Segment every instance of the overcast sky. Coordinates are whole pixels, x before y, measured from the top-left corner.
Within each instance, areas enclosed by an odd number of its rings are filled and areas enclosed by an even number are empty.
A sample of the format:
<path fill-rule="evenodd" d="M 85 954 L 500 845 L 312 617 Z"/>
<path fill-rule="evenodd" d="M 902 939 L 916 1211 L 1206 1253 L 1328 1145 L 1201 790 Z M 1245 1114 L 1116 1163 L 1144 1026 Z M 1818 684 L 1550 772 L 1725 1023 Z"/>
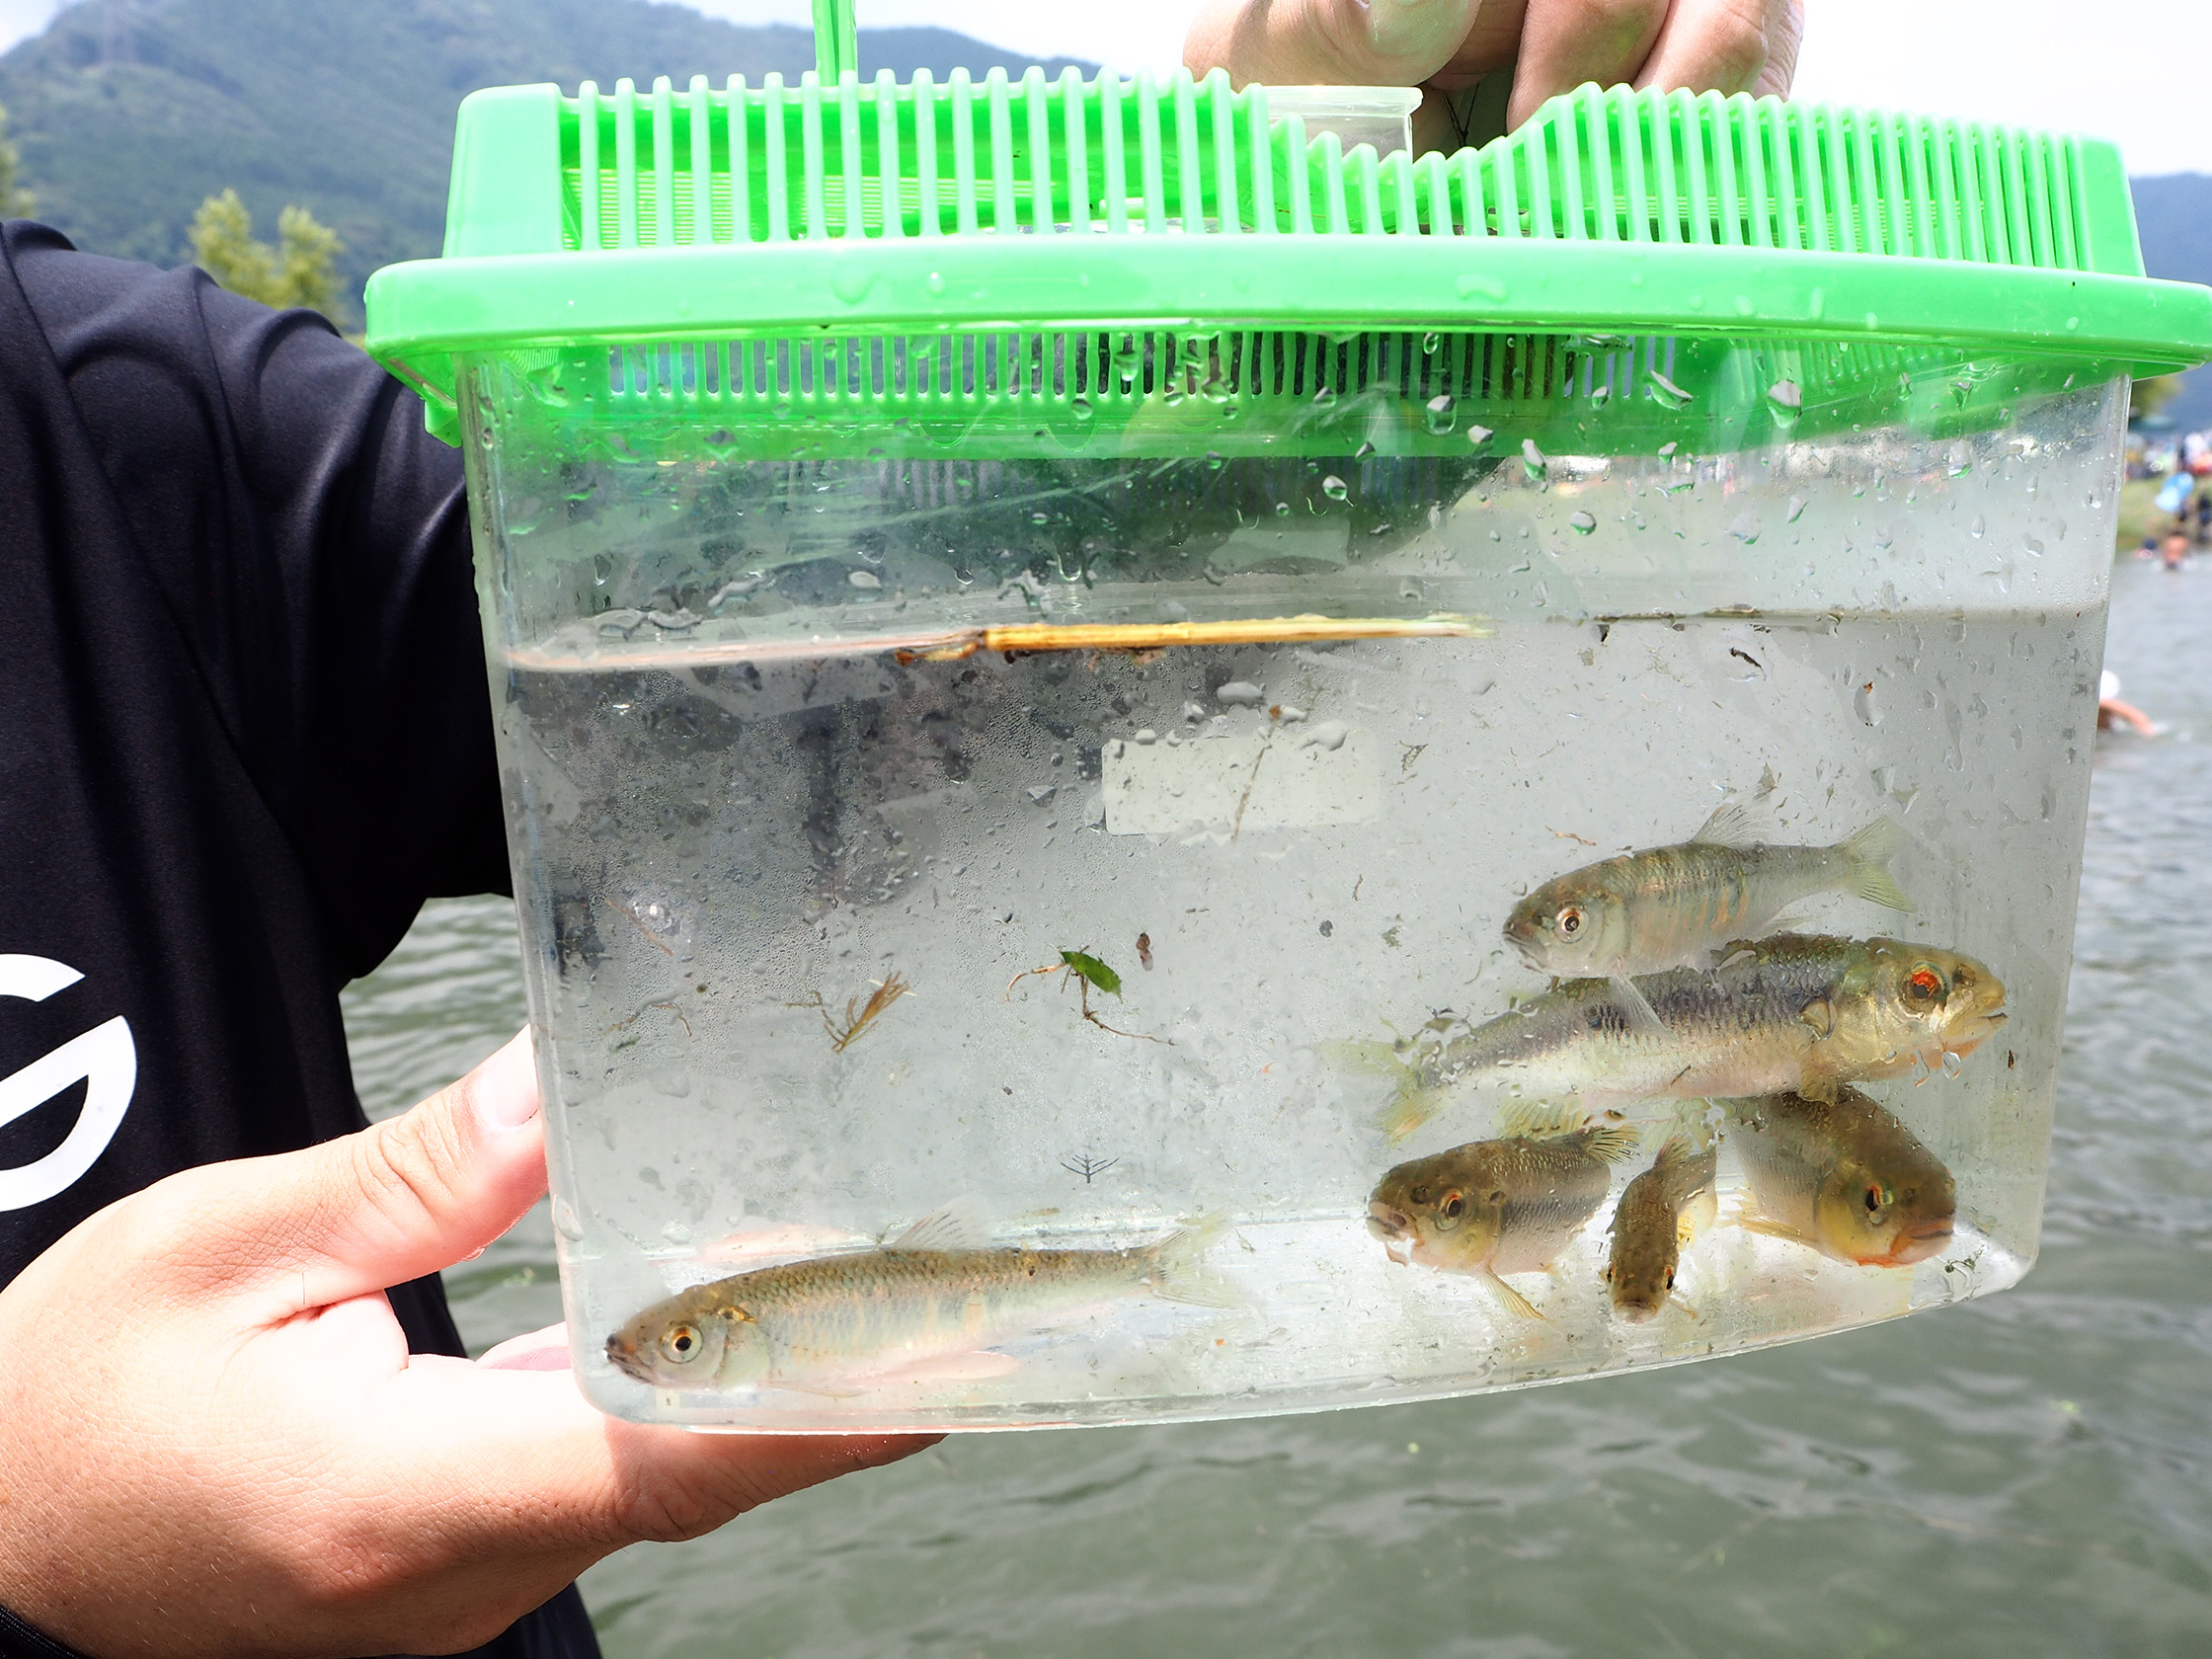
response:
<path fill-rule="evenodd" d="M 2125 0 L 2090 7 L 2054 0 L 1809 0 L 1811 26 L 1796 88 L 1799 96 L 2091 133 L 2118 139 L 2133 173 L 2212 171 L 2212 9 L 2194 0 L 2156 6 Z M 1126 70 L 1174 67 L 1191 0 L 1109 0 L 1102 4 L 1039 4 L 1037 0 L 857 0 L 862 25 L 930 24 L 951 28 L 1029 55 L 1070 54 Z M 697 9 L 738 22 L 809 22 L 808 0 L 695 0 Z M 0 0 L 0 49 L 42 28 L 57 8 L 55 0 Z M 301 4 L 361 3 L 357 0 L 301 0 Z"/>

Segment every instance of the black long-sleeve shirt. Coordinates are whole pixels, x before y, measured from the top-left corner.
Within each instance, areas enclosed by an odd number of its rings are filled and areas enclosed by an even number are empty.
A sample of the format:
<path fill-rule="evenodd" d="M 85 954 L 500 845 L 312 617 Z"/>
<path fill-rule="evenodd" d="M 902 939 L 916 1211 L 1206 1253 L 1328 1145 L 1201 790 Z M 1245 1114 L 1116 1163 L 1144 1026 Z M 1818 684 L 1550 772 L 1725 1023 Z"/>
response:
<path fill-rule="evenodd" d="M 0 232 L 0 1283 L 96 1210 L 186 1166 L 296 1148 L 361 1128 L 337 994 L 388 955 L 428 897 L 509 890 L 459 456 L 425 434 L 418 402 L 312 313 L 273 311 L 218 289 L 202 275 L 86 256 L 46 227 L 16 221 Z M 481 1651 L 508 1659 L 596 1652 L 573 1589 Z M 462 1351 L 434 1277 L 389 1294 L 416 1352 Z M 0 1657 L 65 1653 L 0 1611 Z"/>

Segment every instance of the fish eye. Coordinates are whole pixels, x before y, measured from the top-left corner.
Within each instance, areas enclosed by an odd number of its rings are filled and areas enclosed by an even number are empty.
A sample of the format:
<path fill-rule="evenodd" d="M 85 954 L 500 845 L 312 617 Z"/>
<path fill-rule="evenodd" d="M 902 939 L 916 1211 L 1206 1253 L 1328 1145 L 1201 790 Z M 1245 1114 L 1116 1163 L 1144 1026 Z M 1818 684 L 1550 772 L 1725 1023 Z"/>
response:
<path fill-rule="evenodd" d="M 1942 975 L 1931 965 L 1924 963 L 1915 967 L 1905 982 L 1904 992 L 1908 999 L 1923 1004 L 1942 999 L 1946 987 Z"/>
<path fill-rule="evenodd" d="M 685 1364 L 696 1358 L 703 1348 L 702 1336 L 695 1326 L 680 1321 L 666 1332 L 661 1343 L 662 1350 L 668 1359 L 678 1365 Z"/>
<path fill-rule="evenodd" d="M 1457 1189 L 1446 1195 L 1441 1208 L 1442 1215 L 1448 1220 L 1457 1221 L 1463 1215 L 1466 1207 L 1464 1196 Z"/>
<path fill-rule="evenodd" d="M 1670 1292 L 1675 1288 L 1676 1280 L 1676 1274 L 1674 1270 L 1670 1270 L 1666 1277 L 1666 1287 Z"/>
<path fill-rule="evenodd" d="M 1581 930 L 1585 919 L 1584 912 L 1579 906 L 1570 905 L 1563 908 L 1557 912 L 1555 923 L 1560 936 L 1571 938 Z"/>

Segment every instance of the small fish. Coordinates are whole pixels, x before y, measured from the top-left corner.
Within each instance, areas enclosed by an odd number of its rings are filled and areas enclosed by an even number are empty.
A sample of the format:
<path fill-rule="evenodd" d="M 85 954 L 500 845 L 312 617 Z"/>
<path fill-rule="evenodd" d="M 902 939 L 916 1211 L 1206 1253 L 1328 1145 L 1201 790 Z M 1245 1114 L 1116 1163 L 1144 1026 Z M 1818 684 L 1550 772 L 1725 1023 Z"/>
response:
<path fill-rule="evenodd" d="M 1397 1165 L 1383 1175 L 1371 1196 L 1368 1228 L 1385 1244 L 1392 1260 L 1484 1278 L 1515 1312 L 1540 1317 L 1534 1305 L 1497 1276 L 1544 1269 L 1600 1206 L 1610 1188 L 1610 1165 L 1633 1152 L 1637 1133 L 1624 1125 L 1595 1124 L 1580 1111 L 1520 1107 L 1503 1116 L 1503 1138 L 1469 1144 Z"/>
<path fill-rule="evenodd" d="M 1733 1127 L 1729 1140 L 1744 1167 L 1757 1214 L 1744 1220 L 1748 1227 L 1809 1246 L 1832 1259 L 1860 1266 L 1905 1267 L 1944 1250 L 1954 1229 L 1955 1192 L 1952 1174 L 1894 1115 L 1857 1090 L 1846 1087 L 1827 1103 L 1790 1093 L 1721 1102 Z"/>
<path fill-rule="evenodd" d="M 1915 908 L 1888 871 L 1888 862 L 1905 843 L 1904 830 L 1891 818 L 1878 819 L 1842 843 L 1830 846 L 1777 846 L 1753 842 L 1744 809 L 1730 805 L 1719 810 L 1690 842 L 1638 851 L 1590 864 L 1544 883 L 1514 908 L 1504 928 L 1506 938 L 1538 972 L 1569 978 L 1607 978 L 1636 1023 L 1653 1024 L 1657 1018 L 1632 983 L 1633 977 L 1685 967 L 1705 969 L 1726 942 L 1762 933 L 1788 908 L 1820 893 L 1849 891 L 1873 904 L 1904 912 Z"/>
<path fill-rule="evenodd" d="M 1662 1145 L 1651 1167 L 1631 1180 L 1617 1206 L 1611 1228 L 1611 1250 L 1605 1274 L 1615 1311 L 1632 1323 L 1652 1319 L 1674 1290 L 1681 1249 L 1713 1223 L 1717 1208 L 1717 1140 L 1693 1130 L 1679 1130 Z"/>
<path fill-rule="evenodd" d="M 891 1380 L 1039 1329 L 1073 1311 L 1113 1301 L 1146 1297 L 1209 1306 L 1234 1305 L 1235 1294 L 1204 1265 L 1223 1228 L 1218 1220 L 1178 1230 L 1152 1244 L 1124 1250 L 991 1247 L 986 1230 L 960 1206 L 929 1215 L 880 1248 L 832 1254 L 755 1270 L 702 1284 L 651 1305 L 607 1339 L 606 1358 L 626 1375 L 660 1388 L 694 1389 L 771 1385 L 836 1392 L 861 1380 Z"/>
<path fill-rule="evenodd" d="M 1832 1101 L 1838 1083 L 1940 1066 L 1946 1055 L 1968 1055 L 2004 1022 L 2004 985 L 1987 967 L 1961 954 L 1906 941 L 1781 934 L 1736 948 L 1712 971 L 1676 970 L 1637 982 L 1660 1023 L 1647 1031 L 1621 1008 L 1605 980 L 1571 981 L 1449 1041 L 1425 1028 L 1409 1060 L 1398 1057 L 1399 1093 L 1379 1120 L 1390 1140 L 1402 1139 L 1434 1115 L 1457 1089 L 1489 1086 L 1536 1098 L 1577 1097 L 1587 1104 L 1793 1092 Z"/>

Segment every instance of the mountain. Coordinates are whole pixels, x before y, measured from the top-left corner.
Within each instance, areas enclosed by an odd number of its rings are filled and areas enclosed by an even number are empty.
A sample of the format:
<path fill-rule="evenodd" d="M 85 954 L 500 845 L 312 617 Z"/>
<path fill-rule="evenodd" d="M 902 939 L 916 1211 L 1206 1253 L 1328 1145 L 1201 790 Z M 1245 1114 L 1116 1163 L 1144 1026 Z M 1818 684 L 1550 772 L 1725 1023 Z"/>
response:
<path fill-rule="evenodd" d="M 455 111 L 465 93 L 489 85 L 634 78 L 746 75 L 753 85 L 769 70 L 793 77 L 814 65 L 811 34 L 791 26 L 739 27 L 675 5 L 634 0 L 82 0 L 0 58 L 0 97 L 40 215 L 89 250 L 172 265 L 183 260 L 187 227 L 201 198 L 233 186 L 270 238 L 283 204 L 304 205 L 345 240 L 342 269 L 356 291 L 370 271 L 396 260 L 435 255 L 440 245 Z M 1004 51 L 943 29 L 863 31 L 858 40 L 862 73 L 1027 67 Z M 1042 65 L 1050 75 L 1093 65 L 1054 58 Z"/>
<path fill-rule="evenodd" d="M 2150 276 L 2212 284 L 2212 175 L 2187 173 L 2134 179 L 2131 184 L 2146 268 Z M 2212 429 L 2212 365 L 2184 375 L 2182 393 L 2164 410 L 2185 431 Z"/>

